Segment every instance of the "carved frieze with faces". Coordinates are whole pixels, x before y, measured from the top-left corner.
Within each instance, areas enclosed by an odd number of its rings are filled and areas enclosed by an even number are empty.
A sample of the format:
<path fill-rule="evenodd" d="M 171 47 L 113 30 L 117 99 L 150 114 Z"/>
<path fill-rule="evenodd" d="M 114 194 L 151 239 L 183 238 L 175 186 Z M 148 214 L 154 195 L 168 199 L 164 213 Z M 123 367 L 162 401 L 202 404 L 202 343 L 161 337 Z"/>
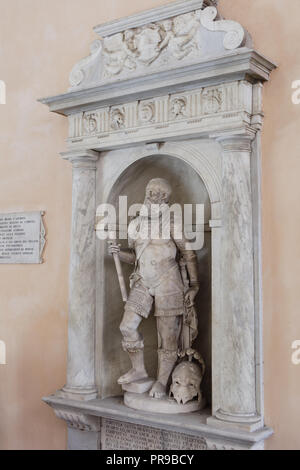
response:
<path fill-rule="evenodd" d="M 228 121 L 242 113 L 251 114 L 253 102 L 251 85 L 244 81 L 208 87 L 180 94 L 168 95 L 147 100 L 136 101 L 119 106 L 106 107 L 83 113 L 77 113 L 69 116 L 70 128 L 69 135 L 70 139 L 85 137 L 99 137 L 120 132 L 138 131 L 145 128 L 157 128 L 161 126 L 170 126 L 178 121 L 185 121 L 190 125 L 196 122 L 205 124 L 206 119 L 213 119 L 224 125 L 224 118 Z"/>

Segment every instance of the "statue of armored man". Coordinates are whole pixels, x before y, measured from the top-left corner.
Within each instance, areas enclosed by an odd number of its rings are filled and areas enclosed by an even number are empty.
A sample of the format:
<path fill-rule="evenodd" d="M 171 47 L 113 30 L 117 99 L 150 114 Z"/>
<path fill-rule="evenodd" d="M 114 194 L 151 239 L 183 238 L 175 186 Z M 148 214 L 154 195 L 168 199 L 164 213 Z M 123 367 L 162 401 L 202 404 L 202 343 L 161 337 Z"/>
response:
<path fill-rule="evenodd" d="M 154 178 L 147 184 L 144 204 L 138 216 L 130 222 L 128 229 L 128 242 L 130 251 L 121 250 L 117 243 L 110 243 L 109 251 L 119 263 L 118 275 L 122 277 L 120 261 L 134 265 L 134 270 L 130 278 L 130 292 L 126 302 L 124 314 L 120 327 L 123 338 L 122 347 L 128 353 L 132 366 L 130 370 L 119 378 L 118 382 L 125 391 L 143 394 L 154 399 L 163 399 L 165 404 L 183 405 L 197 396 L 199 405 L 193 407 L 192 412 L 200 407 L 199 403 L 203 402 L 200 390 L 200 385 L 205 369 L 204 363 L 199 353 L 190 348 L 197 335 L 197 316 L 194 304 L 195 298 L 199 290 L 199 284 L 196 253 L 189 248 L 189 241 L 185 236 L 181 224 L 176 222 L 176 217 L 171 217 L 169 203 L 171 192 L 171 187 L 166 179 Z M 142 320 L 148 318 L 153 307 L 157 325 L 158 343 L 158 368 L 156 380 L 150 379 L 145 368 L 144 357 L 144 342 L 139 330 Z M 169 394 L 175 398 L 168 398 L 167 387 L 172 376 L 176 383 L 172 383 Z M 170 408 L 163 407 L 163 413 Z M 193 361 L 199 361 L 201 367 Z M 142 409 L 148 409 L 143 404 Z M 134 404 L 138 400 L 135 396 Z"/>

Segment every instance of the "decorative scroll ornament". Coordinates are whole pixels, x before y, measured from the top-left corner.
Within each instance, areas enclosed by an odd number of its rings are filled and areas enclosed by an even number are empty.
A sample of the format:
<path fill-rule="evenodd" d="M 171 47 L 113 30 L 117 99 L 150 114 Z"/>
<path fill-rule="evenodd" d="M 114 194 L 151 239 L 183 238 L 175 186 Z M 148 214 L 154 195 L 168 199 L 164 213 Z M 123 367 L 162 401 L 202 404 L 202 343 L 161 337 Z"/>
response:
<path fill-rule="evenodd" d="M 97 64 L 97 61 L 101 54 L 102 50 L 102 44 L 101 40 L 95 40 L 90 46 L 90 52 L 91 52 L 89 56 L 83 59 L 74 66 L 70 74 L 69 79 L 70 85 L 73 87 L 79 86 L 83 81 L 87 80 L 93 66 Z"/>
<path fill-rule="evenodd" d="M 238 23 L 234 21 L 230 20 L 222 20 L 214 21 L 218 14 L 217 8 L 213 7 L 208 7 L 200 12 L 200 19 L 202 26 L 211 31 L 222 31 L 226 32 L 223 43 L 225 49 L 232 50 L 240 47 L 245 39 L 245 31 L 243 27 Z"/>

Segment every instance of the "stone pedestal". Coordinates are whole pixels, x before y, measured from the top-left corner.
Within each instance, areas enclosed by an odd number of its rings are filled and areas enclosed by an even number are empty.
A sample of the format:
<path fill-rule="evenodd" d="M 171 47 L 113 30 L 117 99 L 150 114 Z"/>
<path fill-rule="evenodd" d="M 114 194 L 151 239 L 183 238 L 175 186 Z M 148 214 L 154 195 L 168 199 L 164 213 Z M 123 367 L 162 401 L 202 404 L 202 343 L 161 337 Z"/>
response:
<path fill-rule="evenodd" d="M 125 405 L 136 410 L 146 411 L 154 413 L 165 413 L 174 415 L 184 413 L 191 413 L 202 410 L 206 405 L 206 401 L 203 397 L 200 401 L 196 400 L 193 400 L 185 404 L 178 404 L 173 398 L 166 397 L 159 399 L 155 398 L 151 398 L 147 393 L 142 394 L 129 392 L 124 393 L 124 401 Z"/>
<path fill-rule="evenodd" d="M 68 426 L 68 448 L 74 450 L 190 450 L 259 450 L 264 448 L 264 442 L 272 433 L 272 429 L 265 427 L 256 431 L 249 432 L 238 428 L 227 429 L 205 424 L 210 413 L 210 409 L 204 409 L 199 412 L 190 413 L 179 415 L 154 413 L 147 411 L 130 410 L 123 402 L 122 397 L 119 397 L 83 402 L 51 396 L 44 399 L 54 410 L 57 417 L 65 420 Z"/>

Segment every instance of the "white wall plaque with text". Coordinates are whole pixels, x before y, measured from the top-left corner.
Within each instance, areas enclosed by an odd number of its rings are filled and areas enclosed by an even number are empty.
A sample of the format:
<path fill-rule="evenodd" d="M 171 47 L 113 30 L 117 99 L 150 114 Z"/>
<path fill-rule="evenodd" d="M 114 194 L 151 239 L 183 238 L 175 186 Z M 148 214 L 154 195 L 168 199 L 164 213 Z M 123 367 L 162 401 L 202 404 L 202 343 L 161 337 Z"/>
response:
<path fill-rule="evenodd" d="M 0 214 L 0 264 L 39 264 L 43 262 L 42 255 L 45 243 L 45 230 L 42 218 L 44 213 L 39 211 L 37 212 L 7 213 Z"/>

